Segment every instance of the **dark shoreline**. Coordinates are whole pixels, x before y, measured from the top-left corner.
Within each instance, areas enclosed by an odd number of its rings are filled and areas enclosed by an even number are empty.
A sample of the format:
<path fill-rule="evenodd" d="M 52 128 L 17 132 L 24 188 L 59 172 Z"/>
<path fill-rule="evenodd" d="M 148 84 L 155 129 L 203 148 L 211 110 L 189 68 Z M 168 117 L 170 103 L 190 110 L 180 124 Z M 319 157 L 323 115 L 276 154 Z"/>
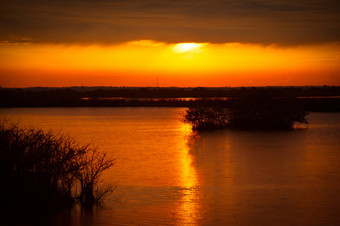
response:
<path fill-rule="evenodd" d="M 298 87 L 237 87 L 233 88 L 229 87 L 211 88 L 204 87 L 190 88 L 186 88 L 168 87 L 164 88 L 152 87 L 87 87 L 45 88 L 41 87 L 31 88 L 0 88 L 0 108 L 31 107 L 195 107 L 217 105 L 228 107 L 230 101 L 234 99 L 250 97 L 255 95 L 266 96 L 272 96 L 278 99 L 283 99 L 289 101 L 293 101 L 302 107 L 305 111 L 314 112 L 340 112 L 340 86 L 302 86 Z"/>

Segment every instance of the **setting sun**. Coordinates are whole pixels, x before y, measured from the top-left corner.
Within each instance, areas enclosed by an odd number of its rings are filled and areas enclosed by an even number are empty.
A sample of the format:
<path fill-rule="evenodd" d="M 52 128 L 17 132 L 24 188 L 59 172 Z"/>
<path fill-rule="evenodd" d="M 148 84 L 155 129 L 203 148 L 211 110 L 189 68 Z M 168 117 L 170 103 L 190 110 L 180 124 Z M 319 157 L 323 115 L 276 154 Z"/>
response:
<path fill-rule="evenodd" d="M 173 49 L 176 53 L 184 53 L 198 51 L 202 45 L 203 44 L 197 43 L 178 43 L 180 44 L 176 44 Z"/>

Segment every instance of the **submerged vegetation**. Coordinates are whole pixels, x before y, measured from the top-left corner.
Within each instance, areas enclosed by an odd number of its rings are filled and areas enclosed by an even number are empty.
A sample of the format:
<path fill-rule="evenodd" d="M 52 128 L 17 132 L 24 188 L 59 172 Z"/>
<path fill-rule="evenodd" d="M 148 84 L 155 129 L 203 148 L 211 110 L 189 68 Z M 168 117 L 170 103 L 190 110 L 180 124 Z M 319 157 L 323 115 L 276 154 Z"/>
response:
<path fill-rule="evenodd" d="M 196 107 L 189 108 L 186 112 L 184 122 L 191 124 L 193 131 L 224 129 L 228 128 L 233 129 L 290 129 L 294 127 L 295 123 L 308 124 L 308 123 L 305 117 L 308 113 L 298 106 L 295 99 L 282 99 L 264 95 L 257 95 L 240 98 L 235 98 L 230 101 L 228 106 Z"/>
<path fill-rule="evenodd" d="M 187 110 L 186 113 L 185 117 L 184 122 L 188 123 L 192 125 L 192 130 L 195 131 L 208 130 L 223 129 L 228 127 L 228 117 L 227 110 L 223 108 L 203 107 L 192 107 Z"/>
<path fill-rule="evenodd" d="M 0 123 L 0 158 L 1 176 L 0 198 L 2 205 L 7 210 L 12 210 L 24 212 L 40 211 L 53 211 L 63 209 L 70 206 L 78 200 L 84 206 L 90 206 L 99 201 L 107 193 L 112 191 L 114 187 L 110 186 L 100 190 L 98 183 L 100 177 L 105 170 L 111 167 L 114 163 L 114 159 L 108 159 L 105 153 L 100 152 L 95 148 L 88 145 L 84 146 L 78 145 L 72 138 L 51 132 L 46 132 L 40 129 L 26 128 L 22 128 L 3 119 Z"/>

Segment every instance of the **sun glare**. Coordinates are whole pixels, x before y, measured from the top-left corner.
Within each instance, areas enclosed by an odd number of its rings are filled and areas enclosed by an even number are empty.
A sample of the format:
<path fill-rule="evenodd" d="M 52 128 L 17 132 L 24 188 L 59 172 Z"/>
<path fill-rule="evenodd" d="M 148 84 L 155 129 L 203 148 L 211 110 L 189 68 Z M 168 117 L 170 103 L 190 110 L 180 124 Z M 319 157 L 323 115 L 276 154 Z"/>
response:
<path fill-rule="evenodd" d="M 201 46 L 203 44 L 195 43 L 178 43 L 180 44 L 176 44 L 173 48 L 173 50 L 177 53 L 184 53 L 191 52 L 195 50 L 198 50 Z"/>

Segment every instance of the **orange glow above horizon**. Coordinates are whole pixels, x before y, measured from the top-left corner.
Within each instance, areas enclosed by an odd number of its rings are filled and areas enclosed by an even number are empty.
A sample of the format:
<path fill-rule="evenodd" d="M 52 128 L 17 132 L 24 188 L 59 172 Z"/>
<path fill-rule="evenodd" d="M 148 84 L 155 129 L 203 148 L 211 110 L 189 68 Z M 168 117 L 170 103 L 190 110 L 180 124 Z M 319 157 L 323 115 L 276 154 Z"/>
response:
<path fill-rule="evenodd" d="M 266 85 L 278 85 L 286 80 L 287 84 L 281 85 L 340 85 L 339 73 L 340 69 L 339 55 L 340 51 L 340 44 L 336 43 L 310 46 L 283 47 L 236 43 L 215 44 L 207 43 L 183 43 L 171 44 L 146 40 L 140 40 L 114 45 L 92 45 L 86 46 L 82 45 L 22 44 L 8 44 L 4 43 L 0 45 L 0 86 L 7 87 L 42 86 L 104 85 L 117 86 L 154 86 L 154 77 L 159 76 L 164 86 L 209 86 Z M 289 83 L 292 78 L 294 82 Z M 248 81 L 256 82 L 244 83 Z"/>

